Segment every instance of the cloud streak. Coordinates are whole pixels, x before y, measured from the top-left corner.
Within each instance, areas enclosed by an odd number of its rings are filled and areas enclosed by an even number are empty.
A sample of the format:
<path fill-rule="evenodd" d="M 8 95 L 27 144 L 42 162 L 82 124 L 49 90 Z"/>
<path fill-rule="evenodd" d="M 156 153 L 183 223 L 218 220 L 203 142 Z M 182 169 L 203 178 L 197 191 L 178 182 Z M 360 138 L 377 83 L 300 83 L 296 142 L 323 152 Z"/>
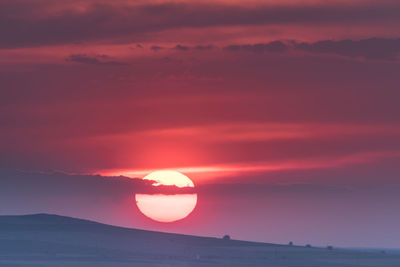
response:
<path fill-rule="evenodd" d="M 131 5 L 121 2 L 114 3 L 89 1 L 76 7 L 52 1 L 39 1 L 34 3 L 29 1 L 1 1 L 0 6 L 0 32 L 5 38 L 0 38 L 0 48 L 8 48 L 53 45 L 102 40 L 115 40 L 128 42 L 138 38 L 143 34 L 168 30 L 177 30 L 187 28 L 197 28 L 243 26 L 282 25 L 294 24 L 311 25 L 339 25 L 344 26 L 350 23 L 370 24 L 375 23 L 392 24 L 399 19 L 400 6 L 396 2 L 386 1 L 376 2 L 372 7 L 367 5 L 344 5 L 334 4 L 298 6 L 255 5 L 247 7 L 217 3 L 213 4 L 187 3 L 156 3 Z"/>
<path fill-rule="evenodd" d="M 224 50 L 231 51 L 247 51 L 257 53 L 282 53 L 290 50 L 295 51 L 301 51 L 316 54 L 328 54 L 352 58 L 361 58 L 373 60 L 397 60 L 400 53 L 400 39 L 376 38 L 369 38 L 371 39 L 353 40 L 339 40 L 341 41 L 327 40 L 319 41 L 312 43 L 293 41 L 286 42 L 278 41 L 267 43 L 236 45 L 229 45 L 223 48 Z"/>
<path fill-rule="evenodd" d="M 245 177 L 252 173 L 262 173 L 295 170 L 307 170 L 322 169 L 339 168 L 350 165 L 363 164 L 389 158 L 398 158 L 400 155 L 400 151 L 377 151 L 373 152 L 369 152 L 357 153 L 336 157 L 313 158 L 294 160 L 275 161 L 250 163 L 246 164 L 236 164 L 216 165 L 206 166 L 176 167 L 170 169 L 189 174 L 193 174 L 206 180 L 218 177 L 229 177 L 236 176 Z M 158 169 L 139 169 L 137 170 L 108 170 L 100 171 L 101 174 L 107 176 L 116 176 L 121 175 L 129 177 L 141 177 Z"/>
<path fill-rule="evenodd" d="M 126 63 L 115 61 L 111 61 L 107 59 L 110 58 L 106 55 L 101 55 L 89 56 L 85 54 L 73 54 L 66 58 L 65 60 L 69 62 L 73 62 L 77 63 L 93 65 L 114 66 L 118 66 L 129 65 Z"/>
<path fill-rule="evenodd" d="M 252 141 L 250 142 L 260 141 L 300 139 L 325 139 L 356 136 L 396 136 L 400 135 L 400 126 L 396 125 L 386 125 L 358 124 L 310 123 L 238 123 L 184 127 L 157 129 L 153 129 L 145 131 L 141 131 L 132 134 L 140 138 L 147 137 L 176 138 L 193 138 L 213 142 L 241 142 Z"/>

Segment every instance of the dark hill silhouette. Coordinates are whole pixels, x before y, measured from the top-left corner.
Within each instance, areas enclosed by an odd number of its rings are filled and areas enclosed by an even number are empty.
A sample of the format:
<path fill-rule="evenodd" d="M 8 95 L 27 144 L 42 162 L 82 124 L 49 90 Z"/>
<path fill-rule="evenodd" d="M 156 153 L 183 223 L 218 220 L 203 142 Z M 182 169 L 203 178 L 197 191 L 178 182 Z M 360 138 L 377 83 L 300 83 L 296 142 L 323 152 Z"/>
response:
<path fill-rule="evenodd" d="M 400 266 L 400 256 L 396 255 L 371 252 L 361 252 L 336 249 L 329 250 L 325 248 L 304 247 L 242 241 L 219 238 L 201 237 L 124 228 L 99 223 L 85 220 L 55 215 L 43 214 L 16 216 L 0 216 L 0 266 L 169 266 L 350 266 Z"/>

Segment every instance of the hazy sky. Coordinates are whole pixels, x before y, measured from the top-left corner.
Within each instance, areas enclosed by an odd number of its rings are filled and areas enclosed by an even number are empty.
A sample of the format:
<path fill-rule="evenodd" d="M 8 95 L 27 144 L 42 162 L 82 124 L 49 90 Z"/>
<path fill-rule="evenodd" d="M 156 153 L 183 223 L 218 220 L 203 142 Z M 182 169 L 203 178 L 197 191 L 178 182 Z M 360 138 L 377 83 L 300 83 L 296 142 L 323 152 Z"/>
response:
<path fill-rule="evenodd" d="M 400 90 L 400 2 L 395 0 L 365 0 L 205 1 L 106 1 L 0 0 L 0 180 L 0 214 L 50 212 L 93 219 L 124 226 L 216 236 L 228 233 L 237 238 L 284 243 L 291 241 L 324 245 L 399 247 L 400 237 L 398 229 L 400 194 Z M 141 181 L 107 178 L 82 174 L 120 175 L 140 178 L 149 171 L 165 168 L 178 169 L 189 176 L 199 188 L 199 205 L 190 217 L 180 223 L 165 225 L 152 222 L 140 215 L 131 199 Z M 94 202 L 102 205 L 94 209 Z"/>

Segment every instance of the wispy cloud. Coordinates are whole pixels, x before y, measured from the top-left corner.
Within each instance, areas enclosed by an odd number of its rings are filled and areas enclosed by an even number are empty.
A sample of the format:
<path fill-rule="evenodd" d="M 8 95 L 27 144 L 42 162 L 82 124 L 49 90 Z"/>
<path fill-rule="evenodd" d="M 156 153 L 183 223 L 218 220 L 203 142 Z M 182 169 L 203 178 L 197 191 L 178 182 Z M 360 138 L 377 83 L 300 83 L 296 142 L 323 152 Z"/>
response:
<path fill-rule="evenodd" d="M 190 137 L 208 141 L 230 142 L 235 141 L 259 141 L 276 140 L 295 139 L 328 138 L 344 136 L 377 135 L 389 136 L 390 135 L 400 135 L 400 125 L 389 125 L 359 124 L 338 124 L 296 123 L 234 123 L 230 124 L 225 124 L 183 127 L 154 129 L 135 133 L 135 135 L 144 136 L 170 138 Z"/>
<path fill-rule="evenodd" d="M 268 162 L 256 162 L 245 164 L 242 163 L 204 166 L 192 166 L 168 168 L 169 169 L 188 174 L 194 174 L 205 179 L 219 177 L 226 177 L 249 174 L 250 173 L 259 173 L 283 171 L 294 170 L 300 170 L 332 168 L 338 168 L 350 165 L 359 164 L 363 164 L 387 158 L 395 158 L 400 156 L 400 151 L 379 151 L 373 152 L 357 153 L 334 157 L 314 158 L 310 158 L 298 160 L 270 161 Z M 111 176 L 117 176 L 121 175 L 135 178 L 144 176 L 158 169 L 126 169 L 124 170 L 107 170 L 99 171 L 100 175 Z"/>
<path fill-rule="evenodd" d="M 318 25 L 338 25 L 346 27 L 350 23 L 366 24 L 379 23 L 391 26 L 394 21 L 398 22 L 400 6 L 393 1 L 377 1 L 371 2 L 367 5 L 356 4 L 350 5 L 338 3 L 330 3 L 309 5 L 290 4 L 283 5 L 261 3 L 245 6 L 237 4 L 229 4 L 220 2 L 206 3 L 193 2 L 189 3 L 176 2 L 158 3 L 137 3 L 116 1 L 112 2 L 85 1 L 84 3 L 65 3 L 47 0 L 34 2 L 26 1 L 1 1 L 0 6 L 0 31 L 5 38 L 0 38 L 0 48 L 7 48 L 52 45 L 100 40 L 114 40 L 131 42 L 134 35 L 140 35 L 168 30 L 177 30 L 185 28 L 235 27 L 239 26 L 286 25 L 292 24 L 313 26 Z"/>
<path fill-rule="evenodd" d="M 127 65 L 127 63 L 115 61 L 109 59 L 109 56 L 105 55 L 97 55 L 91 56 L 84 54 L 75 54 L 68 56 L 66 59 L 66 61 L 78 63 L 94 65 L 118 66 Z"/>
<path fill-rule="evenodd" d="M 381 60 L 393 60 L 397 59 L 400 52 L 400 39 L 394 38 L 395 39 L 383 38 L 369 38 L 371 39 L 353 40 L 324 40 L 311 43 L 307 42 L 289 41 L 285 42 L 281 41 L 277 41 L 266 43 L 235 45 L 229 45 L 223 48 L 224 50 L 231 51 L 248 51 L 258 53 L 263 53 L 267 52 L 274 53 L 282 53 L 289 50 L 296 51 L 302 51 L 317 54 L 330 54 L 353 58 L 359 58 Z"/>

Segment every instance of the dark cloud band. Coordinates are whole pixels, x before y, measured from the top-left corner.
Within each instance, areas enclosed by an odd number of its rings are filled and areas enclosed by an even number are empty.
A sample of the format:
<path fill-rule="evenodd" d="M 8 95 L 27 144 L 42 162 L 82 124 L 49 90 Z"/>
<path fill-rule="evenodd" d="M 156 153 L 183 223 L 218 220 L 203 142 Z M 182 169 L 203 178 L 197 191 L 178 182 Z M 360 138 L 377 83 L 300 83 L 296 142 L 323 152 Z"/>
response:
<path fill-rule="evenodd" d="M 2 35 L 0 39 L 0 48 L 30 47 L 102 40 L 128 40 L 137 39 L 142 34 L 166 30 L 189 28 L 203 28 L 223 26 L 259 26 L 264 25 L 301 24 L 310 26 L 331 25 L 337 25 L 344 26 L 350 23 L 356 23 L 360 25 L 381 24 L 390 25 L 399 20 L 400 6 L 394 2 L 382 1 L 374 5 L 345 5 L 285 6 L 270 6 L 260 5 L 251 7 L 217 4 L 187 4 L 179 3 L 151 4 L 130 6 L 122 3 L 103 3 L 87 2 L 84 10 L 73 9 L 58 2 L 48 1 L 41 1 L 34 3 L 27 1 L 1 1 L 0 6 L 0 31 Z M 51 7 L 58 11 L 53 13 Z"/>

